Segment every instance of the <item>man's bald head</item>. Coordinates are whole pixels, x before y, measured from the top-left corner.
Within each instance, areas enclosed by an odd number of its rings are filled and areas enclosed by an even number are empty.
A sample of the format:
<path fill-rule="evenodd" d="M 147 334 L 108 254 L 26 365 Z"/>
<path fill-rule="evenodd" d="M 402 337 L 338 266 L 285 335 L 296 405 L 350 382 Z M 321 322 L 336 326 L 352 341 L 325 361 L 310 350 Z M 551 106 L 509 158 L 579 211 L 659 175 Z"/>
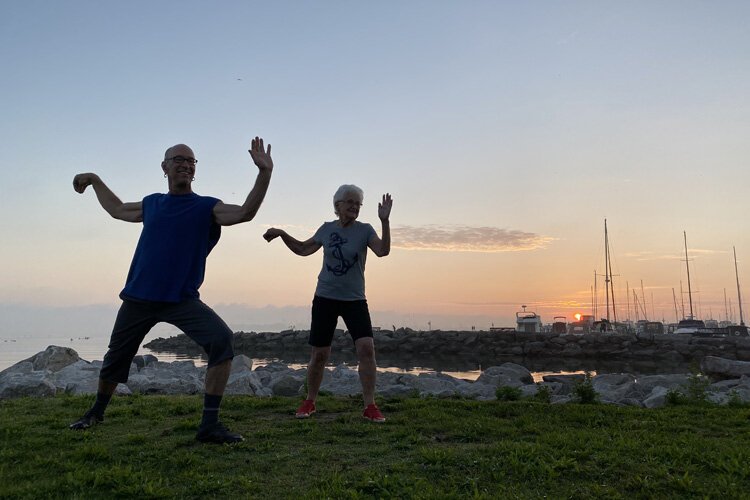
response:
<path fill-rule="evenodd" d="M 170 147 L 165 151 L 164 160 L 170 159 L 176 156 L 183 156 L 187 157 L 194 158 L 195 156 L 191 148 L 184 144 L 177 144 Z"/>

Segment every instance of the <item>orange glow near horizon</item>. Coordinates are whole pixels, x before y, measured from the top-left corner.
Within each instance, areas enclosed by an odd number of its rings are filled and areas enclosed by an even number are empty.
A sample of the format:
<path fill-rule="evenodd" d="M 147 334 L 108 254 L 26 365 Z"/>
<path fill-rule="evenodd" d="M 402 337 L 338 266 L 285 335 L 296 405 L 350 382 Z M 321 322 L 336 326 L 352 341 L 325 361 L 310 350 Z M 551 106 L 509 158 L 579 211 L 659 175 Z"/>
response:
<path fill-rule="evenodd" d="M 575 314 L 574 315 L 574 316 L 576 320 L 576 321 L 580 321 L 582 316 L 582 314 L 581 313 L 577 313 Z"/>

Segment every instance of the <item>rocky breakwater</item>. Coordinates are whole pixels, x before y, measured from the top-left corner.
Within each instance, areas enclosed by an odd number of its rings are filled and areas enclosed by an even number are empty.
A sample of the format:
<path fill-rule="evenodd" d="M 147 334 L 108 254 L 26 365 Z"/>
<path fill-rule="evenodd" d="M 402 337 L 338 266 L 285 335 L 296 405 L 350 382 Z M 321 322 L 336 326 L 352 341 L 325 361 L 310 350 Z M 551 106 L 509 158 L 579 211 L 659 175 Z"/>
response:
<path fill-rule="evenodd" d="M 532 396 L 542 389 L 548 393 L 553 405 L 575 401 L 576 384 L 582 382 L 584 375 L 552 375 L 544 377 L 543 382 L 535 383 L 530 372 L 524 367 L 512 362 L 484 369 L 476 381 L 471 381 L 436 373 L 413 374 L 386 372 L 378 372 L 377 389 L 379 397 L 463 397 L 484 400 L 494 400 L 500 387 L 517 388 L 523 396 Z M 51 346 L 45 350 L 0 372 L 0 399 L 27 396 L 53 396 L 57 394 L 95 394 L 101 361 L 90 362 L 82 359 L 70 348 Z M 670 391 L 687 393 L 694 376 L 687 373 L 656 375 L 638 377 L 626 373 L 597 375 L 591 379 L 592 388 L 603 403 L 651 407 L 663 406 Z M 159 362 L 153 355 L 136 356 L 131 368 L 128 383 L 118 385 L 118 394 L 194 394 L 203 392 L 205 368 L 195 366 L 192 361 Z M 304 394 L 305 369 L 293 369 L 279 362 L 254 368 L 252 360 L 243 354 L 234 358 L 226 393 L 236 395 L 270 396 L 274 395 L 300 397 Z M 702 361 L 702 371 L 711 378 L 705 389 L 707 400 L 723 405 L 732 399 L 750 402 L 750 363 L 708 356 Z M 362 393 L 357 371 L 343 365 L 334 368 L 326 369 L 321 390 L 334 395 L 354 395 Z"/>
<path fill-rule="evenodd" d="M 505 357 L 622 360 L 641 360 L 683 362 L 698 362 L 706 356 L 716 356 L 728 359 L 750 361 L 750 337 L 705 337 L 669 334 L 638 337 L 633 334 L 602 334 L 596 333 L 581 335 L 518 332 L 508 333 L 481 331 L 415 331 L 404 327 L 394 331 L 375 331 L 375 345 L 379 356 L 392 354 L 407 357 L 412 356 L 442 354 L 459 357 L 482 357 L 486 366 L 487 359 L 501 359 Z M 236 352 L 255 356 L 279 357 L 281 353 L 310 351 L 307 342 L 309 332 L 304 330 L 279 332 L 236 332 L 234 339 Z M 157 338 L 144 346 L 154 351 L 171 352 L 199 355 L 203 353 L 196 344 L 184 335 L 167 338 Z M 333 351 L 352 351 L 353 347 L 350 336 L 341 330 L 337 330 L 333 343 Z"/>

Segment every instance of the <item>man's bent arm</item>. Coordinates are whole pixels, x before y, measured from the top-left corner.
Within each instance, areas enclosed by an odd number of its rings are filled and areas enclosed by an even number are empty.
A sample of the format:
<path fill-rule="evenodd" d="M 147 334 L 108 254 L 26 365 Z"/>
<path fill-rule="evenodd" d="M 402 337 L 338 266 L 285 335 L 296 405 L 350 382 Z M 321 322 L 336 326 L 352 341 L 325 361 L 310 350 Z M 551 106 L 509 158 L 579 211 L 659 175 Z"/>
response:
<path fill-rule="evenodd" d="M 253 219 L 259 209 L 269 187 L 271 176 L 271 170 L 261 170 L 258 174 L 254 185 L 242 206 L 219 202 L 214 207 L 213 213 L 215 221 L 220 225 L 227 226 L 249 221 Z"/>
<path fill-rule="evenodd" d="M 98 200 L 103 209 L 114 218 L 128 222 L 143 222 L 142 202 L 131 202 L 123 203 L 96 174 L 90 173 L 83 173 L 75 176 L 73 182 L 74 190 L 79 193 L 83 193 L 90 184 L 93 188 Z"/>
<path fill-rule="evenodd" d="M 249 151 L 254 162 L 259 170 L 254 186 L 242 206 L 218 203 L 214 207 L 213 214 L 216 222 L 220 225 L 227 226 L 249 221 L 254 218 L 265 196 L 270 183 L 271 176 L 273 168 L 273 162 L 271 156 L 271 144 L 265 150 L 263 139 L 256 136 L 251 142 L 251 148 Z"/>

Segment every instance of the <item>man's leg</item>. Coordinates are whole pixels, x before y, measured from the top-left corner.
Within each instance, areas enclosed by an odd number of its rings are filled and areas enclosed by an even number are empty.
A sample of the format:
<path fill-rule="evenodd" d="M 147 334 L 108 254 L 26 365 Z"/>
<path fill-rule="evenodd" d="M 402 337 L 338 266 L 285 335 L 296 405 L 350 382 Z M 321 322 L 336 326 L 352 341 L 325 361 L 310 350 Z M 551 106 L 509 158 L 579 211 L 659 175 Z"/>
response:
<path fill-rule="evenodd" d="M 232 359 L 234 355 L 232 345 L 233 333 L 222 319 L 208 306 L 198 299 L 181 302 L 168 310 L 168 314 L 163 315 L 162 320 L 174 325 L 180 329 L 203 348 L 209 356 L 205 382 L 204 407 L 200 426 L 196 437 L 199 441 L 215 443 L 235 443 L 243 440 L 242 435 L 229 431 L 219 420 L 219 409 L 231 370 Z"/>
<path fill-rule="evenodd" d="M 104 357 L 99 379 L 96 398 L 93 406 L 78 420 L 69 426 L 73 430 L 84 430 L 104 420 L 104 412 L 109 403 L 118 383 L 127 381 L 131 363 L 146 334 L 156 323 L 151 306 L 127 301 L 123 301 L 116 318 L 107 352 Z"/>
<path fill-rule="evenodd" d="M 232 360 L 226 360 L 207 369 L 205 383 L 204 406 L 200 427 L 204 428 L 217 424 L 220 406 L 223 395 L 231 370 Z"/>

